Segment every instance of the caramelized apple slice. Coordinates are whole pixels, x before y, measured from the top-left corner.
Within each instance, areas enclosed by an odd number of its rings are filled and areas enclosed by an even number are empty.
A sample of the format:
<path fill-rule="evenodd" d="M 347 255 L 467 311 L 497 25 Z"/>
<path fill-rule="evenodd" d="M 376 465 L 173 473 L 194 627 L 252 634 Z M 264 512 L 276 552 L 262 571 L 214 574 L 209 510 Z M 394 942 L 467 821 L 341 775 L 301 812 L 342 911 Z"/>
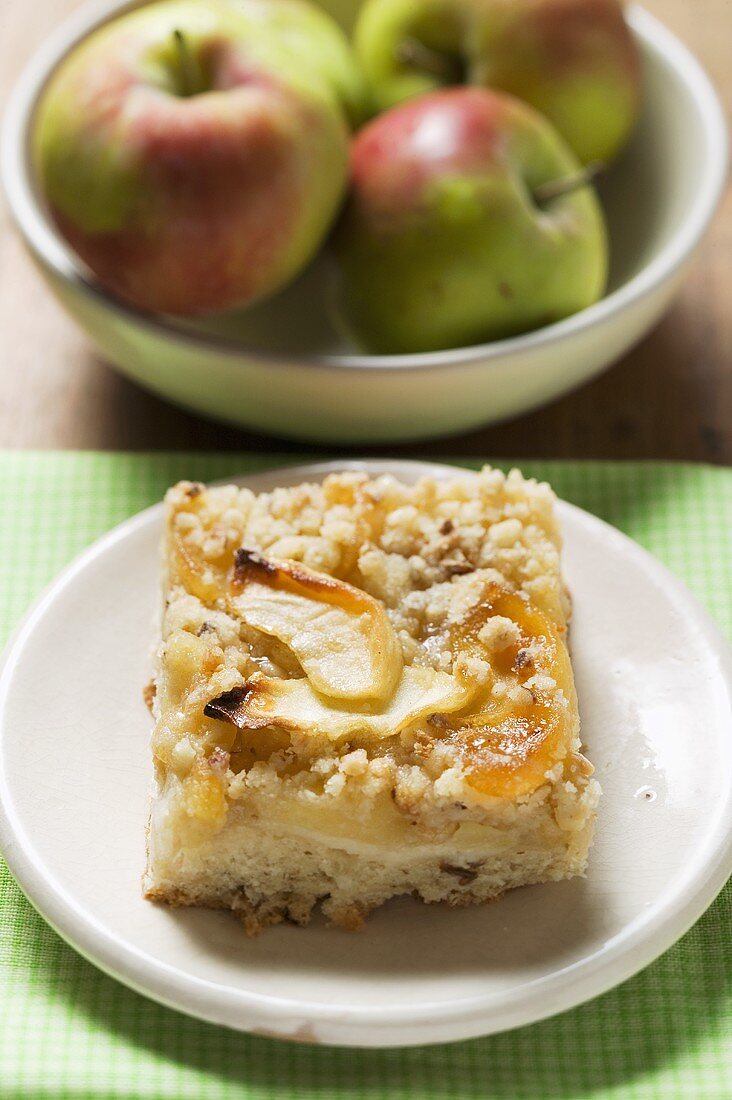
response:
<path fill-rule="evenodd" d="M 277 638 L 293 651 L 314 690 L 334 700 L 383 702 L 391 697 L 399 680 L 403 663 L 401 648 L 383 606 L 369 595 L 346 583 L 292 561 L 276 561 L 244 549 L 237 551 L 231 590 L 231 609 L 249 626 Z"/>
<path fill-rule="evenodd" d="M 342 703 L 333 704 L 315 692 L 307 679 L 280 680 L 259 675 L 242 685 L 209 702 L 203 711 L 207 716 L 229 722 L 245 731 L 271 726 L 291 732 L 324 736 L 334 741 L 358 735 L 382 738 L 396 734 L 409 725 L 435 712 L 446 714 L 465 707 L 475 691 L 474 683 L 466 679 L 428 668 L 406 667 L 390 703 L 380 710 L 346 709 Z"/>
<path fill-rule="evenodd" d="M 226 588 L 227 568 L 230 561 L 230 549 L 228 560 L 209 561 L 202 556 L 199 545 L 186 539 L 185 533 L 179 525 L 180 518 L 189 512 L 196 514 L 197 500 L 193 498 L 186 511 L 180 511 L 168 517 L 168 579 L 171 586 L 179 584 L 205 604 L 212 607 L 221 604 Z"/>
<path fill-rule="evenodd" d="M 455 628 L 456 642 L 463 652 L 472 653 L 490 661 L 504 692 L 492 695 L 479 712 L 452 722 L 447 719 L 448 737 L 459 749 L 468 767 L 469 782 L 477 790 L 486 795 L 511 798 L 531 793 L 544 783 L 546 772 L 570 753 L 576 712 L 573 676 L 565 643 L 550 620 L 526 599 L 495 584 L 488 584 L 482 598 Z M 505 631 L 505 645 L 501 645 L 500 632 L 495 632 L 499 644 L 486 651 L 485 627 L 496 615 L 514 624 L 516 629 Z"/>

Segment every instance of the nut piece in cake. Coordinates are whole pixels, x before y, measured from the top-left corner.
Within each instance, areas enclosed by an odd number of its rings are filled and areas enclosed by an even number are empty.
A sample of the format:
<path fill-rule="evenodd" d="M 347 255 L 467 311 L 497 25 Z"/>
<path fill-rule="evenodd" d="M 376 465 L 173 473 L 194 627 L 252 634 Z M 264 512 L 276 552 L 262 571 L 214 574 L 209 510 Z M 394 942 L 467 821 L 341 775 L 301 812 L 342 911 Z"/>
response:
<path fill-rule="evenodd" d="M 353 472 L 257 495 L 247 489 L 179 484 L 167 494 L 163 630 L 157 661 L 153 745 L 156 779 L 148 832 L 147 896 L 167 903 L 229 908 L 239 915 L 250 933 L 283 919 L 305 924 L 318 906 L 333 923 L 356 928 L 369 911 L 400 893 L 455 906 L 488 901 L 515 887 L 584 873 L 600 789 L 580 748 L 578 709 L 566 640 L 569 603 L 560 573 L 560 539 L 549 487 L 488 468 L 445 480 L 426 478 L 413 485 Z"/>

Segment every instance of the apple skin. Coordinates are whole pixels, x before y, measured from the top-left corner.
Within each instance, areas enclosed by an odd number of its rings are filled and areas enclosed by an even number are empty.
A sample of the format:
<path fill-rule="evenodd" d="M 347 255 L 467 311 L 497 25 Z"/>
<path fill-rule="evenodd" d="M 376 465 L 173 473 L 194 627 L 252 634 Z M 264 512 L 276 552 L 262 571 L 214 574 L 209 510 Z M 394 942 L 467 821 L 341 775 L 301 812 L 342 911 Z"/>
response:
<path fill-rule="evenodd" d="M 350 48 L 326 16 L 292 0 L 268 0 L 269 14 L 263 18 L 261 2 L 235 4 L 213 0 L 170 0 L 133 11 L 105 26 L 83 41 L 56 70 L 39 106 L 33 152 L 39 184 L 61 233 L 108 291 L 146 311 L 193 316 L 244 306 L 279 289 L 299 272 L 319 248 L 341 204 L 347 179 L 349 132 L 344 112 L 359 113 L 358 88 L 348 75 Z M 290 12 L 290 39 L 272 34 L 271 20 L 287 21 Z M 324 63 L 317 72 L 313 63 L 321 47 Z"/>
<path fill-rule="evenodd" d="M 305 0 L 230 0 L 249 23 L 251 37 L 258 38 L 263 31 L 271 42 L 276 42 L 277 57 L 287 49 L 297 70 L 309 69 L 314 79 L 324 80 L 344 109 L 349 121 L 354 128 L 363 123 L 373 112 L 373 103 L 367 85 L 349 42 L 335 16 L 327 13 L 322 3 L 317 0 L 318 6 Z"/>
<path fill-rule="evenodd" d="M 627 140 L 639 112 L 641 75 L 639 55 L 619 0 L 367 0 L 358 20 L 355 36 L 356 49 L 379 110 L 441 86 L 465 83 L 504 91 L 517 96 L 547 116 L 583 163 L 612 161 Z"/>
<path fill-rule="evenodd" d="M 430 351 L 481 343 L 531 330 L 569 316 L 596 301 L 604 291 L 607 269 L 607 248 L 603 216 L 592 187 L 587 184 L 538 205 L 533 195 L 542 184 L 571 178 L 581 170 L 577 160 L 547 120 L 516 98 L 482 89 L 458 88 L 427 94 L 397 106 L 369 123 L 357 136 L 352 149 L 351 190 L 332 241 L 337 268 L 337 297 L 340 320 L 369 351 L 382 354 Z"/>
<path fill-rule="evenodd" d="M 362 0 L 317 0 L 318 8 L 328 13 L 344 30 L 350 34 L 354 27 L 360 10 L 362 6 Z"/>

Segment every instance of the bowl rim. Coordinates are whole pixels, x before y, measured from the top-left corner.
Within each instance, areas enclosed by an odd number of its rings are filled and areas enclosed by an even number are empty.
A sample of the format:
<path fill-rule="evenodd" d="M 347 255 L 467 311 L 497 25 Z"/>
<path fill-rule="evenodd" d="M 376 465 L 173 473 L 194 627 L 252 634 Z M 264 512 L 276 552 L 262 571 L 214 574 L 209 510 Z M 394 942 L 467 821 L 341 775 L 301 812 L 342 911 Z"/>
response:
<path fill-rule="evenodd" d="M 453 365 L 506 360 L 587 332 L 594 325 L 608 321 L 670 279 L 681 268 L 703 236 L 721 198 L 727 178 L 728 136 L 723 109 L 710 79 L 693 54 L 665 25 L 638 4 L 630 5 L 627 18 L 641 49 L 655 56 L 685 89 L 696 110 L 704 142 L 705 160 L 699 171 L 700 185 L 679 228 L 646 265 L 619 288 L 570 317 L 525 334 L 486 343 L 431 352 L 382 355 L 363 353 L 283 353 L 252 347 L 225 336 L 191 330 L 163 315 L 142 311 L 107 292 L 59 234 L 38 199 L 32 179 L 28 143 L 31 120 L 43 88 L 62 58 L 89 32 L 118 15 L 145 5 L 151 0 L 90 0 L 60 24 L 32 55 L 16 83 L 7 107 L 0 142 L 0 175 L 14 221 L 32 255 L 51 275 L 122 319 L 176 344 L 206 349 L 220 356 L 262 361 L 272 367 L 312 367 L 330 371 L 431 370 Z"/>

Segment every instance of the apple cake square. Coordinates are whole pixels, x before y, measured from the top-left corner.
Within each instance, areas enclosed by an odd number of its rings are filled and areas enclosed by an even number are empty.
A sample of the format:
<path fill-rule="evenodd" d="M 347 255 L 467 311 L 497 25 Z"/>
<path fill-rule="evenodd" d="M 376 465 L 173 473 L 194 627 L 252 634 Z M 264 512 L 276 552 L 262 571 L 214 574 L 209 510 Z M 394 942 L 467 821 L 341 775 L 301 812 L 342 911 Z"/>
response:
<path fill-rule="evenodd" d="M 487 468 L 407 485 L 392 477 L 347 472 L 267 493 L 182 482 L 168 492 L 164 558 L 164 608 L 153 695 L 155 784 L 148 829 L 147 897 L 167 903 L 232 909 L 250 933 L 285 919 L 304 925 L 318 907 L 332 923 L 355 929 L 369 911 L 398 894 L 458 906 L 492 900 L 511 888 L 583 874 L 592 837 L 599 787 L 581 750 L 578 709 L 567 643 L 569 600 L 560 572 L 560 536 L 549 486 Z"/>

